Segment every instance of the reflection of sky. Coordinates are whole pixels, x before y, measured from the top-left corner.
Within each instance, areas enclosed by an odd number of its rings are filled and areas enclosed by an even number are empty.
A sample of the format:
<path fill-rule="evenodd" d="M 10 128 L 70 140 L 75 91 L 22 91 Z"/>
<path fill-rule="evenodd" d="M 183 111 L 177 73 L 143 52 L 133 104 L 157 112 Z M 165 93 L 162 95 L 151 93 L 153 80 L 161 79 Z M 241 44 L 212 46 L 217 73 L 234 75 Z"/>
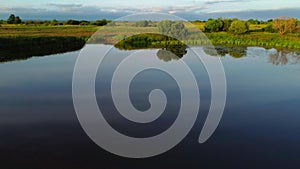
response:
<path fill-rule="evenodd" d="M 217 131 L 206 144 L 198 144 L 197 139 L 201 130 L 203 120 L 206 116 L 210 98 L 210 89 L 208 78 L 202 65 L 195 61 L 189 59 L 191 51 L 183 58 L 191 67 L 199 84 L 201 100 L 199 119 L 188 137 L 172 151 L 165 155 L 156 157 L 150 161 L 141 161 L 150 168 L 158 168 L 163 164 L 170 167 L 169 162 L 177 168 L 182 168 L 182 163 L 198 168 L 202 166 L 206 168 L 242 168 L 246 166 L 257 167 L 253 160 L 259 163 L 262 168 L 267 168 L 272 164 L 281 168 L 298 167 L 300 149 L 298 145 L 300 140 L 299 90 L 300 78 L 298 72 L 288 71 L 291 65 L 275 66 L 267 62 L 267 51 L 261 48 L 248 48 L 247 56 L 242 58 L 222 57 L 227 79 L 228 92 L 225 112 Z M 74 111 L 72 99 L 72 75 L 78 51 L 69 53 L 42 57 L 34 57 L 27 60 L 9 62 L 0 64 L 0 104 L 1 143 L 0 147 L 2 154 L 1 158 L 7 158 L 11 161 L 10 165 L 23 165 L 22 160 L 38 161 L 27 165 L 41 165 L 47 162 L 57 166 L 63 164 L 67 166 L 84 164 L 87 158 L 90 166 L 99 166 L 99 158 L 102 166 L 110 166 L 106 168 L 118 168 L 119 163 L 120 158 L 111 155 L 93 144 L 85 134 L 79 124 Z M 172 79 L 153 71 L 148 71 L 134 79 L 132 89 L 140 88 L 132 98 L 133 103 L 142 109 L 149 94 L 141 89 L 149 89 L 152 85 L 167 88 L 172 98 L 176 93 L 172 90 L 177 88 L 165 82 L 161 83 L 163 77 L 169 83 Z M 123 161 L 126 168 L 134 168 L 136 161 Z M 141 130 L 137 127 L 132 129 L 142 134 L 155 131 L 146 128 L 150 131 Z M 98 90 L 102 86 L 99 81 L 96 84 Z M 156 125 L 156 130 L 161 129 L 162 125 Z M 127 130 L 131 129 L 127 125 L 122 129 Z M 162 120 L 163 125 L 168 123 Z M 122 53 L 128 51 L 115 51 Z M 144 76 L 151 78 L 146 80 Z M 214 161 L 222 161 L 221 164 Z M 107 68 L 112 66 L 106 64 Z M 23 168 L 20 166 L 12 168 Z M 49 158 L 54 160 L 49 162 Z M 3 160 L 4 163 L 9 160 Z"/>
<path fill-rule="evenodd" d="M 187 19 L 194 19 L 198 17 L 219 17 L 217 16 L 243 17 L 270 18 L 278 16 L 285 15 L 297 17 L 295 10 L 299 13 L 300 3 L 294 0 L 285 0 L 287 1 L 275 0 L 271 1 L 267 0 L 175 0 L 170 3 L 170 1 L 152 0 L 153 1 L 125 0 L 104 1 L 86 0 L 47 0 L 43 1 L 33 0 L 14 0 L 8 1 L 0 0 L 1 6 L 0 18 L 6 18 L 9 13 L 23 14 L 26 17 L 34 17 L 46 18 L 50 17 L 65 18 L 72 17 L 86 19 L 97 17 L 115 18 L 119 16 L 136 12 L 160 12 L 174 14 L 185 17 Z"/>

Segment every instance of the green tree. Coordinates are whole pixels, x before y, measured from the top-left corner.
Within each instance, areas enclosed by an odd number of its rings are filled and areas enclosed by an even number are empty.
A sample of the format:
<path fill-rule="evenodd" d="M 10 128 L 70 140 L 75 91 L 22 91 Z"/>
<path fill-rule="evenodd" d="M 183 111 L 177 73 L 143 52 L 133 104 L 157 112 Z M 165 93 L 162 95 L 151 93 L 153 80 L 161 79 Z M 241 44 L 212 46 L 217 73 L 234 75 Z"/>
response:
<path fill-rule="evenodd" d="M 219 19 L 209 19 L 206 23 L 204 27 L 206 32 L 218 32 L 223 30 L 224 23 L 223 23 L 222 19 L 218 18 Z"/>
<path fill-rule="evenodd" d="M 90 23 L 90 22 L 85 20 L 81 20 L 80 23 L 80 25 L 89 25 Z"/>
<path fill-rule="evenodd" d="M 14 24 L 20 24 L 22 21 L 19 16 L 16 16 L 14 22 Z"/>
<path fill-rule="evenodd" d="M 261 21 L 259 21 L 256 19 L 250 19 L 249 18 L 248 23 L 253 24 L 257 24 L 255 25 L 260 24 L 261 24 Z"/>
<path fill-rule="evenodd" d="M 60 24 L 59 23 L 56 19 L 55 19 L 53 19 L 50 24 L 55 26 Z"/>
<path fill-rule="evenodd" d="M 232 19 L 223 19 L 223 26 L 222 31 L 228 32 L 231 25 L 233 21 Z"/>
<path fill-rule="evenodd" d="M 173 21 L 167 20 L 162 20 L 164 21 L 160 21 L 158 25 L 158 28 L 159 32 L 165 35 L 169 35 L 171 30 L 171 27 L 173 23 Z"/>
<path fill-rule="evenodd" d="M 15 15 L 13 14 L 11 14 L 8 19 L 7 22 L 9 24 L 13 24 L 15 21 Z"/>
<path fill-rule="evenodd" d="M 22 22 L 19 16 L 15 16 L 14 14 L 11 14 L 8 19 L 7 22 L 9 24 L 20 24 Z"/>
<path fill-rule="evenodd" d="M 185 38 L 188 34 L 188 33 L 187 29 L 186 29 L 184 24 L 181 22 L 174 22 L 171 26 L 171 32 L 170 32 L 172 37 L 174 37 L 178 39 L 181 39 Z"/>
<path fill-rule="evenodd" d="M 141 20 L 143 21 L 139 21 L 135 23 L 135 26 L 138 27 L 148 27 L 149 25 L 149 21 L 145 20 Z"/>
<path fill-rule="evenodd" d="M 240 20 L 235 20 L 237 21 L 233 21 L 229 29 L 229 31 L 235 34 L 243 34 L 249 31 L 249 27 L 247 22 Z"/>
<path fill-rule="evenodd" d="M 66 23 L 66 25 L 79 25 L 81 23 L 77 20 L 67 20 Z"/>
<path fill-rule="evenodd" d="M 300 20 L 297 20 L 296 25 L 299 26 L 300 24 Z"/>
<path fill-rule="evenodd" d="M 188 34 L 188 30 L 186 29 L 184 24 L 182 22 L 178 21 L 175 21 L 166 20 L 159 22 L 158 27 L 159 32 L 167 36 L 170 36 L 177 39 L 181 39 L 185 38 Z"/>
<path fill-rule="evenodd" d="M 105 20 L 107 19 L 103 19 L 101 20 L 97 20 L 97 21 L 93 23 L 93 25 L 102 26 L 103 26 L 109 23 L 111 21 Z"/>

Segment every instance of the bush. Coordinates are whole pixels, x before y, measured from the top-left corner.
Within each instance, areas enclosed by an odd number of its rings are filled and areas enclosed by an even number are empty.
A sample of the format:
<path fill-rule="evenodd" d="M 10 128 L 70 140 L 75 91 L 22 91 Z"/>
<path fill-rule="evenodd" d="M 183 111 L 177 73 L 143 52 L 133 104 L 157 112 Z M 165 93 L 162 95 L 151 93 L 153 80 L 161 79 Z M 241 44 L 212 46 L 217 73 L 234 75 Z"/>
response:
<path fill-rule="evenodd" d="M 249 31 L 249 27 L 247 22 L 240 20 L 235 20 L 237 21 L 233 21 L 229 29 L 229 31 L 235 34 L 243 34 Z"/>

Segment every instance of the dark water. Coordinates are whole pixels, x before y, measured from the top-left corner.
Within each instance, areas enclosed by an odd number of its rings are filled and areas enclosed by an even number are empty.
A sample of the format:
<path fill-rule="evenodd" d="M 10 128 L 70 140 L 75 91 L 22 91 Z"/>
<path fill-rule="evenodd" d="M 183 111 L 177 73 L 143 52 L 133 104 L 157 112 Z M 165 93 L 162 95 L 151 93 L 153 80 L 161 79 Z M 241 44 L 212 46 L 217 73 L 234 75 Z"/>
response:
<path fill-rule="evenodd" d="M 1 79 L 0 88 L 0 164 L 1 168 L 68 168 L 72 169 L 95 168 L 244 168 L 300 168 L 300 110 L 300 75 L 300 53 L 284 51 L 279 52 L 273 49 L 268 50 L 261 48 L 252 47 L 243 50 L 239 49 L 235 50 L 240 52 L 217 50 L 221 53 L 227 79 L 228 87 L 227 102 L 224 114 L 220 124 L 213 136 L 203 144 L 198 143 L 198 138 L 208 111 L 211 97 L 208 76 L 203 65 L 188 59 L 190 51 L 184 57 L 195 74 L 201 95 L 201 105 L 197 121 L 189 135 L 173 149 L 161 155 L 145 159 L 128 159 L 111 154 L 103 150 L 90 140 L 81 127 L 76 116 L 72 100 L 72 79 L 73 69 L 79 52 L 73 52 L 43 57 L 34 57 L 27 60 L 0 63 L 0 75 Z M 112 112 L 104 115 L 111 124 L 115 125 L 115 129 L 125 134 L 138 137 L 148 137 L 162 132 L 169 127 L 177 116 L 180 100 L 180 93 L 173 79 L 166 74 L 156 71 L 147 71 L 140 74 L 132 81 L 131 90 L 131 99 L 134 106 L 140 110 L 146 110 L 150 106 L 147 100 L 149 92 L 156 87 L 165 91 L 168 101 L 166 112 L 160 119 L 152 124 L 140 126 L 124 120 L 115 111 L 109 96 L 107 85 L 100 85 L 109 83 L 104 77 L 110 75 L 110 69 L 121 59 L 112 57 L 107 60 L 111 63 L 99 69 L 96 82 L 96 93 L 98 101 L 102 103 L 99 108 Z"/>

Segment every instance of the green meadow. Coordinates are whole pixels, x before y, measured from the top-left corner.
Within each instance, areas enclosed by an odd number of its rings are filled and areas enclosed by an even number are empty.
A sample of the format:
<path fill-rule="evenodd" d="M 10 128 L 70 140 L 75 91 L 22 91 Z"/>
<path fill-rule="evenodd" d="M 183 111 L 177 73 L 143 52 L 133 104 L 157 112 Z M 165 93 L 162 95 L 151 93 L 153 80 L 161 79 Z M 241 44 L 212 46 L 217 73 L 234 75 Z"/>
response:
<path fill-rule="evenodd" d="M 128 37 L 129 35 L 137 32 L 142 33 L 153 33 L 158 32 L 157 22 L 152 22 L 149 24 L 143 26 L 139 26 L 134 22 L 118 22 L 111 26 L 101 26 L 89 24 L 73 25 L 69 25 L 63 24 L 59 25 L 43 24 L 10 24 L 4 23 L 0 25 L 0 48 L 3 48 L 5 43 L 9 42 L 13 45 L 18 42 L 13 43 L 12 41 L 23 41 L 29 42 L 37 39 L 49 37 L 56 38 L 56 37 L 65 38 L 73 37 L 87 41 L 98 29 L 105 29 L 97 33 L 97 36 L 103 39 L 102 43 L 113 44 Z M 223 31 L 215 32 L 207 32 L 205 29 L 206 22 L 193 21 L 192 24 L 199 29 L 204 32 L 213 45 L 240 46 L 258 46 L 270 48 L 285 49 L 291 49 L 300 50 L 300 28 L 298 26 L 295 32 L 282 35 L 276 32 L 268 32 L 263 29 L 267 28 L 270 24 L 265 23 L 261 24 L 248 24 L 249 29 L 246 33 L 240 34 L 235 34 Z M 197 44 L 202 43 L 194 39 L 195 41 L 187 44 Z"/>

